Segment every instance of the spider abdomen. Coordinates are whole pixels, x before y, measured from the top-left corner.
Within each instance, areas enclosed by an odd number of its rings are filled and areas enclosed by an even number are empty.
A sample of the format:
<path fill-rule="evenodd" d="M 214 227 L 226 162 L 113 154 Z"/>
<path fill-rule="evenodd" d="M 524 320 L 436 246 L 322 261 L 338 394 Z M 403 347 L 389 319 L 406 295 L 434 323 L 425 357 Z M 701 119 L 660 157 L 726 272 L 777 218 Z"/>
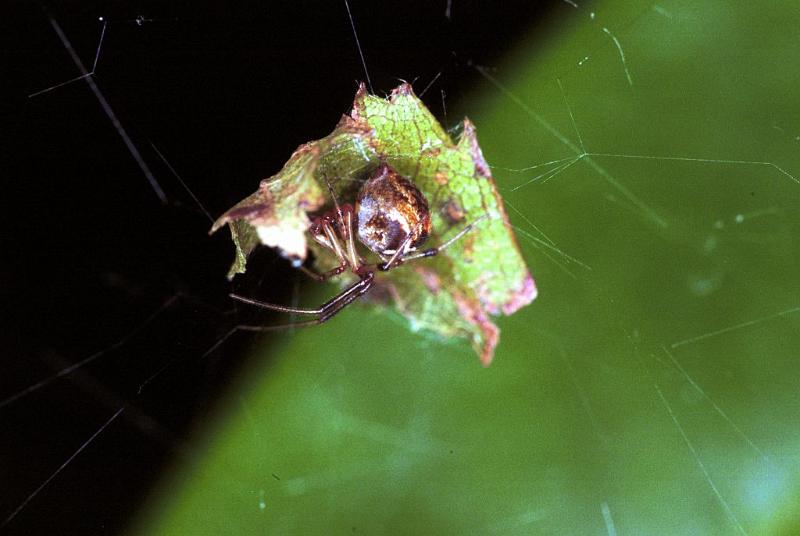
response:
<path fill-rule="evenodd" d="M 431 227 L 430 211 L 425 197 L 414 184 L 384 163 L 371 175 L 358 194 L 356 204 L 357 231 L 359 240 L 371 250 L 379 255 L 392 255 L 402 246 L 406 252 L 414 250 L 424 243 L 430 233 Z"/>

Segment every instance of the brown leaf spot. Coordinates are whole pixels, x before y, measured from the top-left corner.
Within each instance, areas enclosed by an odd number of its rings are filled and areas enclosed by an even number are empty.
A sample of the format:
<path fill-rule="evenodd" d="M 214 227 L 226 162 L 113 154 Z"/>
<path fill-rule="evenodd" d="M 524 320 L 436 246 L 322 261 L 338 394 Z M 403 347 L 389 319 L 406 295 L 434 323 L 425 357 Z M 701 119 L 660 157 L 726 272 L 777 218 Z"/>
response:
<path fill-rule="evenodd" d="M 422 280 L 427 289 L 434 294 L 438 294 L 442 287 L 441 279 L 435 271 L 421 266 L 416 266 L 415 270 Z"/>
<path fill-rule="evenodd" d="M 446 202 L 442 208 L 443 215 L 450 225 L 454 225 L 461 222 L 464 218 L 465 214 L 462 207 L 456 200 L 451 198 Z"/>
<path fill-rule="evenodd" d="M 484 158 L 477 139 L 476 130 L 474 126 L 469 119 L 465 119 L 464 122 L 463 138 L 469 141 L 470 151 L 477 173 L 486 178 L 491 178 L 491 172 L 489 167 Z"/>
<path fill-rule="evenodd" d="M 490 365 L 493 359 L 495 349 L 499 340 L 500 330 L 490 319 L 484 310 L 478 302 L 466 298 L 460 293 L 456 292 L 454 296 L 460 315 L 466 320 L 480 329 L 484 340 L 479 352 L 481 364 L 486 367 Z"/>

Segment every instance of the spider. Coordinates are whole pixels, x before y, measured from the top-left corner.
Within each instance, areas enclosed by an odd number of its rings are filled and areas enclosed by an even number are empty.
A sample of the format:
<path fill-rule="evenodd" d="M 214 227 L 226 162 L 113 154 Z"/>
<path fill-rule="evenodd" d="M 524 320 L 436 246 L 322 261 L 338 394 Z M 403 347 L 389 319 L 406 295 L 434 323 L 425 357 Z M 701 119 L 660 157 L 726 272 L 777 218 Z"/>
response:
<path fill-rule="evenodd" d="M 263 302 L 235 294 L 230 294 L 231 298 L 257 307 L 287 313 L 315 316 L 315 319 L 276 326 L 238 326 L 244 330 L 257 331 L 315 325 L 325 322 L 372 289 L 376 271 L 388 271 L 408 262 L 436 255 L 471 231 L 487 215 L 484 215 L 467 225 L 453 237 L 436 247 L 418 251 L 431 233 L 431 218 L 428 202 L 422 193 L 413 183 L 386 164 L 382 164 L 369 177 L 357 194 L 355 207 L 349 204 L 340 206 L 328 182 L 328 186 L 336 208 L 314 219 L 309 229 L 312 238 L 335 255 L 339 262 L 337 267 L 320 274 L 301 266 L 301 270 L 315 280 L 324 281 L 349 270 L 359 278 L 356 282 L 316 309 L 297 308 Z M 369 264 L 357 252 L 356 239 L 379 257 L 381 262 Z"/>

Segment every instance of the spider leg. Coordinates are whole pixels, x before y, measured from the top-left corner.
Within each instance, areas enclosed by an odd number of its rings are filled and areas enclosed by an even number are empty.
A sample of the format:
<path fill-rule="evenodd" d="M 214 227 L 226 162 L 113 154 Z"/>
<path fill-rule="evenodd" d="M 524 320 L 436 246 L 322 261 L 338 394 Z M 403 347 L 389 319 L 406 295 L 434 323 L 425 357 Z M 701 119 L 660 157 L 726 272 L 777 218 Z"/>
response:
<path fill-rule="evenodd" d="M 374 272 L 367 272 L 361 275 L 358 281 L 332 299 L 327 302 L 321 307 L 322 311 L 319 318 L 320 323 L 324 322 L 338 313 L 345 307 L 369 291 L 373 285 L 374 279 Z"/>
<path fill-rule="evenodd" d="M 323 282 L 332 277 L 334 277 L 342 273 L 347 270 L 348 264 L 343 264 L 325 272 L 321 274 L 316 272 L 313 270 L 301 265 L 299 268 L 299 270 L 309 277 L 317 281 Z"/>
<path fill-rule="evenodd" d="M 317 281 L 325 281 L 342 273 L 351 267 L 356 268 L 363 262 L 355 251 L 352 224 L 352 208 L 348 204 L 342 209 L 337 202 L 336 207 L 338 214 L 341 219 L 340 226 L 344 225 L 345 233 L 342 239 L 344 245 L 340 242 L 335 229 L 327 216 L 322 216 L 316 219 L 309 228 L 312 238 L 319 244 L 334 253 L 339 261 L 339 265 L 321 274 L 300 264 L 299 269 L 307 276 Z M 330 183 L 327 184 L 331 188 Z"/>
<path fill-rule="evenodd" d="M 288 313 L 312 315 L 318 315 L 323 312 L 323 308 L 313 309 L 296 308 L 263 302 L 246 297 L 231 293 L 229 295 L 232 299 L 255 306 L 260 308 L 282 312 Z"/>
<path fill-rule="evenodd" d="M 306 309 L 289 307 L 262 302 L 234 294 L 229 295 L 233 299 L 262 308 L 281 312 L 312 315 L 318 315 L 316 319 L 272 326 L 259 326 L 245 325 L 237 326 L 238 329 L 248 331 L 269 331 L 300 327 L 305 327 L 320 324 L 330 319 L 351 303 L 369 291 L 374 283 L 374 272 L 366 272 L 360 276 L 359 280 L 336 296 L 316 309 Z"/>
<path fill-rule="evenodd" d="M 402 263 L 422 258 L 425 258 L 437 255 L 441 251 L 448 247 L 468 233 L 479 223 L 483 220 L 488 218 L 488 215 L 484 214 L 466 226 L 453 237 L 438 246 L 424 250 L 418 253 L 407 256 L 401 259 Z"/>
<path fill-rule="evenodd" d="M 339 221 L 339 224 L 344 228 L 344 222 L 343 213 L 332 185 L 326 174 L 323 173 L 322 175 L 330 194 L 334 204 Z"/>
<path fill-rule="evenodd" d="M 345 224 L 347 253 L 349 257 L 348 261 L 352 267 L 357 267 L 362 265 L 363 261 L 356 251 L 356 239 L 354 235 L 353 222 L 353 209 L 351 205 L 347 205 L 345 215 L 344 226 Z"/>
<path fill-rule="evenodd" d="M 403 258 L 403 253 L 413 237 L 410 233 L 405 240 L 399 245 L 392 256 L 385 262 L 378 265 L 379 270 L 383 271 L 387 271 L 394 267 L 402 262 Z"/>

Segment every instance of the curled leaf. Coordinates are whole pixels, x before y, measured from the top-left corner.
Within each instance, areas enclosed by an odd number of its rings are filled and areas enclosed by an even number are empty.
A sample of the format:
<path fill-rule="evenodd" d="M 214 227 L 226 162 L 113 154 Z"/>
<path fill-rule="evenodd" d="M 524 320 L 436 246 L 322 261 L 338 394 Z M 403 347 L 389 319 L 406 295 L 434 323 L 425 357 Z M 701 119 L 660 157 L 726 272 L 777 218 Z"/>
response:
<path fill-rule="evenodd" d="M 339 264 L 332 254 L 306 238 L 312 218 L 334 205 L 325 185 L 329 184 L 340 203 L 352 202 L 369 173 L 385 163 L 413 182 L 427 198 L 432 218 L 431 246 L 443 243 L 472 222 L 478 222 L 475 228 L 434 257 L 410 263 L 379 275 L 371 295 L 375 304 L 394 308 L 409 321 L 412 329 L 424 329 L 448 338 L 468 338 L 485 366 L 491 362 L 500 334 L 490 315 L 511 314 L 536 298 L 536 287 L 519 250 L 500 197 L 479 146 L 474 125 L 465 118 L 458 141 L 454 142 L 407 84 L 402 84 L 386 99 L 368 94 L 363 84 L 357 92 L 350 116 L 344 116 L 329 136 L 300 146 L 279 173 L 262 181 L 258 190 L 223 214 L 213 225 L 212 232 L 228 223 L 236 248 L 236 258 L 228 277 L 245 271 L 247 255 L 260 243 L 272 247 L 296 262 L 303 262 L 312 248 L 317 269 L 324 270 Z"/>

